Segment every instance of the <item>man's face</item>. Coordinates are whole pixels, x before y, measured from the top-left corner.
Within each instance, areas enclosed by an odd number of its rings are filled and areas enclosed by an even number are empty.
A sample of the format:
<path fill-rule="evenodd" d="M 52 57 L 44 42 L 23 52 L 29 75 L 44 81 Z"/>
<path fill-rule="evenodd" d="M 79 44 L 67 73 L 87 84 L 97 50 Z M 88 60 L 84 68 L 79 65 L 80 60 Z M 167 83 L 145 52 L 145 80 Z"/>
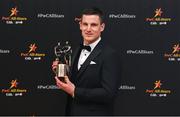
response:
<path fill-rule="evenodd" d="M 82 34 L 84 41 L 85 44 L 90 44 L 94 42 L 100 37 L 101 33 L 104 29 L 105 25 L 104 23 L 101 23 L 100 18 L 98 15 L 84 15 L 83 14 L 82 19 L 80 23 L 80 29 L 82 32 Z"/>

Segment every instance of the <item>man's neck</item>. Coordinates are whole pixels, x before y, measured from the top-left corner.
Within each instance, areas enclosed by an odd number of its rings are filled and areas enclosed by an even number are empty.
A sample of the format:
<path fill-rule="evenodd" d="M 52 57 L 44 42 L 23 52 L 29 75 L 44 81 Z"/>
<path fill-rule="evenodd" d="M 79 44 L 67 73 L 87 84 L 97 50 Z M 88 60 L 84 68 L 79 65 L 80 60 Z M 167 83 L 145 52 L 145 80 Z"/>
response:
<path fill-rule="evenodd" d="M 101 39 L 101 37 L 98 38 L 98 39 L 93 42 L 89 44 L 85 44 L 84 42 L 84 45 L 86 45 L 90 46 L 92 50 L 94 49 L 97 44 L 98 44 Z"/>
<path fill-rule="evenodd" d="M 96 42 L 100 39 L 102 38 L 100 37 L 97 38 L 97 39 L 91 42 L 84 41 L 83 44 L 84 45 L 90 45 Z"/>

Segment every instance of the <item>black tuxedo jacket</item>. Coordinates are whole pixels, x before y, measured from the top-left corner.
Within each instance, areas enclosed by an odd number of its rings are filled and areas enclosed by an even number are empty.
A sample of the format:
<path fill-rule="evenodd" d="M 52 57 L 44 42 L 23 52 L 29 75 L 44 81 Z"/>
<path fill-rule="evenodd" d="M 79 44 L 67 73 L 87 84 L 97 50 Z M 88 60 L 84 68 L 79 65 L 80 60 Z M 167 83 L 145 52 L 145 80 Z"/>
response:
<path fill-rule="evenodd" d="M 79 56 L 81 51 L 79 47 L 74 54 L 72 60 L 72 64 L 70 80 L 74 83 L 76 87 L 75 90 L 75 97 L 68 96 L 66 111 L 66 115 L 113 115 L 113 102 L 117 93 L 118 88 L 118 84 L 120 77 L 120 67 L 118 54 L 111 48 L 104 45 L 102 41 L 100 41 L 88 57 L 84 63 L 78 71 L 77 67 Z"/>

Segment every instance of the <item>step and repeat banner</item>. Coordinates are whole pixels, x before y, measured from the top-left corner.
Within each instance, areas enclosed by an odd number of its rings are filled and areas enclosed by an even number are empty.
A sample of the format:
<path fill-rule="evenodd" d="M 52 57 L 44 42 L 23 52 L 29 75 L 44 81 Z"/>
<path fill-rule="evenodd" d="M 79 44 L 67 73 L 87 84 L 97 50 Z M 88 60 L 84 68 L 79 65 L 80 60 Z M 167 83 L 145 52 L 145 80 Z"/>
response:
<path fill-rule="evenodd" d="M 66 100 L 66 94 L 56 87 L 54 76 L 56 76 L 51 69 L 51 65 L 55 58 L 54 48 L 59 42 L 63 44 L 68 41 L 74 50 L 82 39 L 78 24 L 75 20 L 80 14 L 83 9 L 94 6 L 98 7 L 104 11 L 106 27 L 102 35 L 102 39 L 113 48 L 116 49 L 121 57 L 121 83 L 119 86 L 118 96 L 115 102 L 115 115 L 180 115 L 179 107 L 180 103 L 180 73 L 180 0 L 155 0 L 151 1 L 145 0 L 1 0 L 0 3 L 0 106 L 0 115 L 26 115 L 30 116 L 43 115 L 64 115 Z"/>

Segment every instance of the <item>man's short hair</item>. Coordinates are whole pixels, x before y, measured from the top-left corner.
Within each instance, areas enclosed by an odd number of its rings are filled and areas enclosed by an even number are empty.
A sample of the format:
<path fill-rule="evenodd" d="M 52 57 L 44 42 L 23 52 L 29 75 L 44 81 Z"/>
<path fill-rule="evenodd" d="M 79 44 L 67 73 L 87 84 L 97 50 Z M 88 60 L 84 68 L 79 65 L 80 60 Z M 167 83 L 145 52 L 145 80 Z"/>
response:
<path fill-rule="evenodd" d="M 98 8 L 96 7 L 91 7 L 93 8 L 84 9 L 81 14 L 81 19 L 83 15 L 98 15 L 100 19 L 101 23 L 104 23 L 104 15 L 102 11 Z"/>

